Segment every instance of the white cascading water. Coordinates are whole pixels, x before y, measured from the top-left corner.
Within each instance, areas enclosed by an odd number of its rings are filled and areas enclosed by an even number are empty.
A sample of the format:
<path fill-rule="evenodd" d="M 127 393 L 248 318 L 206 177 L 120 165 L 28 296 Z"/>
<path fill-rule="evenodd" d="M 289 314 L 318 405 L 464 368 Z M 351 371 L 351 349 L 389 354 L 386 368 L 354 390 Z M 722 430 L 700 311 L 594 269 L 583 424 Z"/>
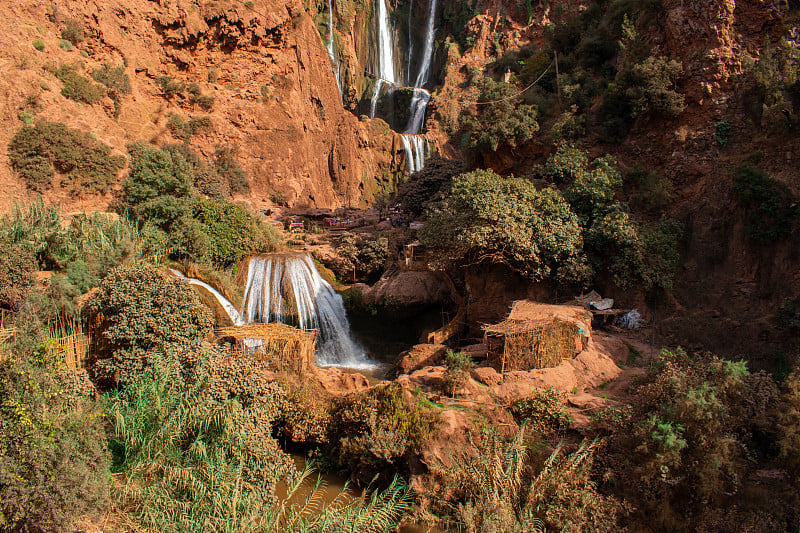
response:
<path fill-rule="evenodd" d="M 191 285 L 200 286 L 204 288 L 214 296 L 220 305 L 226 312 L 232 323 L 236 326 L 244 325 L 245 321 L 236 307 L 226 298 L 212 286 L 204 282 L 194 278 L 187 277 L 179 271 L 174 269 L 169 269 L 173 276 L 177 277 L 186 281 Z"/>
<path fill-rule="evenodd" d="M 328 40 L 327 49 L 335 76 L 338 89 L 339 89 L 340 99 L 342 96 L 342 90 L 340 66 L 339 61 L 334 48 L 334 33 L 333 29 L 334 25 L 334 16 L 332 0 L 328 0 L 328 10 L 329 14 L 328 21 L 329 38 Z"/>
<path fill-rule="evenodd" d="M 435 32 L 434 24 L 437 4 L 437 0 L 431 0 L 426 27 L 426 35 L 422 55 L 422 60 L 419 71 L 414 84 L 414 90 L 410 104 L 408 121 L 405 129 L 401 135 L 407 162 L 407 169 L 410 174 L 421 170 L 424 166 L 424 161 L 428 153 L 428 143 L 422 134 L 427 107 L 431 97 L 430 93 L 422 87 L 429 82 L 432 61 Z"/>
<path fill-rule="evenodd" d="M 378 27 L 378 70 L 377 75 L 379 79 L 376 82 L 370 104 L 370 117 L 374 119 L 376 111 L 377 103 L 383 84 L 388 84 L 391 92 L 396 84 L 394 64 L 394 44 L 392 38 L 392 32 L 386 0 L 376 0 L 377 4 L 378 18 L 377 17 Z"/>
<path fill-rule="evenodd" d="M 366 368 L 374 366 L 363 350 L 351 337 L 349 324 L 341 296 L 336 293 L 330 284 L 321 277 L 315 266 L 312 258 L 307 254 L 277 254 L 253 257 L 250 261 L 244 295 L 243 313 L 245 322 L 280 322 L 289 323 L 305 329 L 317 329 L 319 334 L 317 349 L 317 363 L 323 366 L 343 366 L 353 368 Z"/>

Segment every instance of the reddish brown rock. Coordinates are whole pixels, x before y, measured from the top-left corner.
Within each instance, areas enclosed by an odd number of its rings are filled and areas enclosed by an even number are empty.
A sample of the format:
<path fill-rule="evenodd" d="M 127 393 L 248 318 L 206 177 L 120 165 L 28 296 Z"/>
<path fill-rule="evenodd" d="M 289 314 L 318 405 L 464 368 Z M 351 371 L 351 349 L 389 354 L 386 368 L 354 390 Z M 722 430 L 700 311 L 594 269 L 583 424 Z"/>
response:
<path fill-rule="evenodd" d="M 438 344 L 418 344 L 402 354 L 396 365 L 397 374 L 409 374 L 420 368 L 440 364 L 447 349 L 446 346 Z"/>

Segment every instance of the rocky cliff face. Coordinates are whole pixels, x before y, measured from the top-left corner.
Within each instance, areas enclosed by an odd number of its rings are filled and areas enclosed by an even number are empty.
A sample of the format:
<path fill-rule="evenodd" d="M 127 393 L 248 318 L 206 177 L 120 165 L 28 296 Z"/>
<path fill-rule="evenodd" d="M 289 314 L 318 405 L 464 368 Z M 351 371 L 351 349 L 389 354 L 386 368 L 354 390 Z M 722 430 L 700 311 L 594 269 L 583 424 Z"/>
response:
<path fill-rule="evenodd" d="M 3 97 L 0 145 L 5 146 L 22 123 L 18 116 L 26 106 L 36 110 L 35 118 L 63 122 L 69 126 L 90 132 L 121 154 L 130 141 L 174 142 L 167 127 L 170 117 L 209 116 L 212 128 L 191 138 L 191 148 L 209 157 L 219 144 L 232 147 L 251 179 L 253 204 L 269 203 L 270 198 L 296 206 L 363 206 L 376 194 L 392 188 L 401 160 L 396 136 L 380 121 L 364 123 L 343 108 L 327 54 L 312 18 L 300 1 L 278 2 L 270 0 L 201 2 L 196 0 L 111 2 L 67 0 L 52 8 L 46 3 L 3 2 L 0 13 L 11 30 L 0 36 L 3 59 L 0 63 L 0 93 Z M 132 94 L 122 99 L 117 118 L 109 98 L 96 105 L 79 104 L 60 95 L 61 83 L 42 68 L 49 64 L 74 64 L 86 75 L 106 63 L 124 67 L 131 80 Z M 10 167 L 4 149 L 0 157 L 0 210 L 7 212 L 12 203 L 30 195 Z M 62 200 L 68 208 L 102 208 L 112 197 L 70 198 L 64 191 L 48 191 L 47 198 Z M 84 40 L 68 51 L 59 46 L 62 32 L 70 20 L 83 27 Z M 194 83 L 204 96 L 214 98 L 211 110 L 203 109 L 184 89 Z M 170 76 L 184 90 L 168 98 L 158 85 L 161 76 Z M 35 50 L 34 40 L 42 40 L 45 50 Z"/>

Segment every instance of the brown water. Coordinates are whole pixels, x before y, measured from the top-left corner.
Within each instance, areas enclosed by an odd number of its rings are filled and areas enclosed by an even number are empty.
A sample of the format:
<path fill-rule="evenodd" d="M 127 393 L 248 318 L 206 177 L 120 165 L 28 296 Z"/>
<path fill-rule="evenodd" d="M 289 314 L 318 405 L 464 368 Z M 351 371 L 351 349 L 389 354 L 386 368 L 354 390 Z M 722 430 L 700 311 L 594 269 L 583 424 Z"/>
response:
<path fill-rule="evenodd" d="M 341 492 L 346 490 L 347 494 L 344 498 L 344 503 L 349 503 L 363 494 L 363 490 L 352 484 L 348 484 L 344 477 L 334 475 L 314 473 L 308 477 L 290 499 L 290 503 L 299 503 L 309 496 L 316 485 L 319 475 L 324 483 L 317 490 L 323 504 L 329 504 L 338 498 L 342 502 Z M 434 526 L 422 523 L 406 524 L 399 529 L 399 533 L 444 533 L 444 531 Z M 306 466 L 306 458 L 298 454 L 291 454 L 298 470 L 303 471 Z M 286 499 L 286 486 L 281 482 L 276 488 L 276 496 L 281 500 Z"/>

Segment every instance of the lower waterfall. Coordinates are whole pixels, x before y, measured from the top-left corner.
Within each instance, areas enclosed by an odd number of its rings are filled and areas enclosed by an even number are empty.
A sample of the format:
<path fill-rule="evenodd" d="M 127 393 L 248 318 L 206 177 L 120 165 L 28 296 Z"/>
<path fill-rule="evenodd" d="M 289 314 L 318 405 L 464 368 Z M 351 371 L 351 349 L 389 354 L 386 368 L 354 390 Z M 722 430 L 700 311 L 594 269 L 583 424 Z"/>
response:
<path fill-rule="evenodd" d="M 343 366 L 353 368 L 362 368 L 375 366 L 363 350 L 351 337 L 350 328 L 342 298 L 336 293 L 331 285 L 320 276 L 309 254 L 290 254 L 257 255 L 250 260 L 246 280 L 242 313 L 245 322 L 280 322 L 306 329 L 317 329 L 319 337 L 316 354 L 317 363 L 323 366 Z"/>

